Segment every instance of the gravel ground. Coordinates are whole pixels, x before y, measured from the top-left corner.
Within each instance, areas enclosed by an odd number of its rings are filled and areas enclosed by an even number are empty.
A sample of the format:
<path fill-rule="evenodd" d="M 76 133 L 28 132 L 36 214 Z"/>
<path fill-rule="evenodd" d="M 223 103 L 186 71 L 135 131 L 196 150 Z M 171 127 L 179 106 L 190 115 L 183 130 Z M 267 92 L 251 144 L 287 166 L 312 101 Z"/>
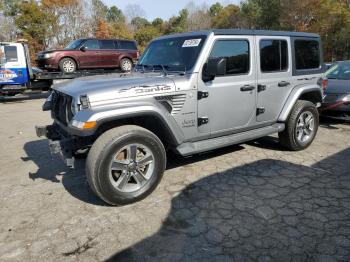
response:
<path fill-rule="evenodd" d="M 350 125 L 335 122 L 323 124 L 313 145 L 303 152 L 288 152 L 279 147 L 275 137 L 269 137 L 245 144 L 234 146 L 189 158 L 170 156 L 167 170 L 159 187 L 146 199 L 132 205 L 120 207 L 108 207 L 94 195 L 89 188 L 84 175 L 84 160 L 79 160 L 75 170 L 68 169 L 58 157 L 51 156 L 48 149 L 48 141 L 35 136 L 34 125 L 51 123 L 49 114 L 41 111 L 42 99 L 0 103 L 0 261 L 99 261 L 103 260 L 130 261 L 308 261 L 350 261 Z"/>

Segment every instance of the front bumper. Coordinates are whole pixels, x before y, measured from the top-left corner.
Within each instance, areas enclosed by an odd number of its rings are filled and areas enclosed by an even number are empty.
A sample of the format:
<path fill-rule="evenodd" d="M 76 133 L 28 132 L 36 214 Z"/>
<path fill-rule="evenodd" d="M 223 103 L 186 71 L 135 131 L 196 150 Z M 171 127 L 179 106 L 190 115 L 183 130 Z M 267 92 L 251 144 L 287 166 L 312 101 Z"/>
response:
<path fill-rule="evenodd" d="M 74 163 L 75 161 L 74 156 L 74 152 L 79 149 L 79 144 L 77 138 L 73 137 L 65 136 L 62 133 L 60 129 L 57 125 L 53 124 L 54 125 L 42 126 L 35 126 L 37 137 L 45 137 L 49 139 L 49 148 L 51 154 L 56 154 L 60 155 L 63 160 L 68 167 L 74 168 Z"/>
<path fill-rule="evenodd" d="M 56 59 L 50 58 L 49 59 L 43 58 L 40 58 L 36 59 L 36 61 L 38 68 L 43 69 L 58 69 L 58 65 L 55 60 Z"/>

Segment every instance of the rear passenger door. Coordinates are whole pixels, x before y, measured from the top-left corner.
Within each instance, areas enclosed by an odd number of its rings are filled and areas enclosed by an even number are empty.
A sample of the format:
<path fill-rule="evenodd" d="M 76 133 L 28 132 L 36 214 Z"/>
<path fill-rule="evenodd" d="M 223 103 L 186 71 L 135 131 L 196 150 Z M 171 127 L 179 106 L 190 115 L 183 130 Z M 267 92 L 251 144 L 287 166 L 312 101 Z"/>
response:
<path fill-rule="evenodd" d="M 257 58 L 258 85 L 257 90 L 257 122 L 263 123 L 264 122 L 272 122 L 276 121 L 291 90 L 293 86 L 292 79 L 292 57 L 290 37 L 264 36 L 256 36 Z"/>
<path fill-rule="evenodd" d="M 114 40 L 100 40 L 101 56 L 101 66 L 106 67 L 116 67 L 119 65 L 118 60 L 119 56 L 119 52 L 117 44 Z"/>

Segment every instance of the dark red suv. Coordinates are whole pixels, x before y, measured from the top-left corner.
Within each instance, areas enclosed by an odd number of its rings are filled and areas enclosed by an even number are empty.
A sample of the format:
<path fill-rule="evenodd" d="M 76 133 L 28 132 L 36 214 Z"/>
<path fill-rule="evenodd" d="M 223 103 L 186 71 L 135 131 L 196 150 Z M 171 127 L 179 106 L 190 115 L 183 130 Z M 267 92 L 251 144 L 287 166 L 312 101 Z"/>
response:
<path fill-rule="evenodd" d="M 125 40 L 103 39 L 79 39 L 72 42 L 65 48 L 61 50 L 53 50 L 40 52 L 37 57 L 37 61 L 39 68 L 50 70 L 59 70 L 65 73 L 73 73 L 79 69 L 104 69 L 119 68 L 123 71 L 130 71 L 133 65 L 139 57 L 139 53 L 135 41 Z"/>

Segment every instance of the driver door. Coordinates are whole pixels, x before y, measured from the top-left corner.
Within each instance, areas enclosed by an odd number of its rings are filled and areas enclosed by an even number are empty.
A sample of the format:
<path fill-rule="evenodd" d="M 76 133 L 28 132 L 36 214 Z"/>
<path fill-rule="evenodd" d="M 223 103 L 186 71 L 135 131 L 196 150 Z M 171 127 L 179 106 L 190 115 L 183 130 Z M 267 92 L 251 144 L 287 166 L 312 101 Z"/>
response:
<path fill-rule="evenodd" d="M 198 108 L 198 129 L 200 133 L 209 133 L 212 137 L 241 131 L 255 124 L 256 114 L 256 87 L 257 83 L 256 74 L 255 59 L 254 36 L 218 36 L 214 41 L 208 58 L 226 58 L 226 74 L 222 76 L 216 76 L 214 80 L 205 82 L 200 74 L 198 88 L 199 93 Z"/>

